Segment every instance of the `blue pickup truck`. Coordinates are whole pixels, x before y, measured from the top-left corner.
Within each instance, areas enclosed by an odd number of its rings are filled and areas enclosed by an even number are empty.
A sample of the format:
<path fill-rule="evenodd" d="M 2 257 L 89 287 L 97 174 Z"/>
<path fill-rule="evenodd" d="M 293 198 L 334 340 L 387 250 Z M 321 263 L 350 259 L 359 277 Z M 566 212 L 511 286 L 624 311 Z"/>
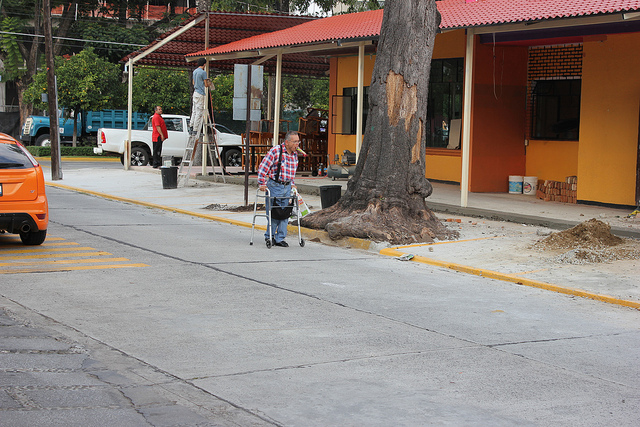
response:
<path fill-rule="evenodd" d="M 78 119 L 78 127 L 77 138 L 84 138 L 96 135 L 99 128 L 127 129 L 128 110 L 102 110 L 104 111 L 80 113 Z M 24 145 L 50 146 L 50 118 L 47 116 L 30 116 L 26 119 L 22 129 L 20 139 Z M 59 117 L 59 130 L 61 143 L 68 144 L 72 143 L 74 122 L 73 117 L 69 118 Z M 148 114 L 142 114 L 135 111 L 132 116 L 132 129 L 144 129 L 148 118 Z"/>

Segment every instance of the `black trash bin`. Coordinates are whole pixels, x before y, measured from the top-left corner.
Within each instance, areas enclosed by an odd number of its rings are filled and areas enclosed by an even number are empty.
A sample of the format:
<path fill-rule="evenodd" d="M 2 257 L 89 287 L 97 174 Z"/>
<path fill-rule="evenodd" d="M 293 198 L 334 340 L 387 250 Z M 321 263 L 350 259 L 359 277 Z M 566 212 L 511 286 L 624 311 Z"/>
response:
<path fill-rule="evenodd" d="M 162 177 L 163 189 L 173 189 L 177 188 L 177 184 L 178 168 L 177 166 L 162 166 L 160 168 Z"/>
<path fill-rule="evenodd" d="M 321 202 L 322 209 L 328 208 L 338 202 L 341 196 L 342 187 L 339 185 L 329 185 L 327 186 L 320 186 L 319 188 L 320 192 Z"/>

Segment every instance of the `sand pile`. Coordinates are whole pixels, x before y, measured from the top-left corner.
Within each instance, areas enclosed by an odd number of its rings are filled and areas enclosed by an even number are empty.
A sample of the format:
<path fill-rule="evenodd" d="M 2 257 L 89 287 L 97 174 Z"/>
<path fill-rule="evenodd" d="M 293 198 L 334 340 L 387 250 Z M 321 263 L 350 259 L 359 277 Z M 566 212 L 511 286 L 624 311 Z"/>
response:
<path fill-rule="evenodd" d="M 640 243 L 634 240 L 617 237 L 611 233 L 611 227 L 607 224 L 596 219 L 591 219 L 570 229 L 554 233 L 534 244 L 533 248 L 540 251 L 564 251 L 552 259 L 556 262 L 574 264 L 581 264 L 630 259 L 640 259 Z"/>

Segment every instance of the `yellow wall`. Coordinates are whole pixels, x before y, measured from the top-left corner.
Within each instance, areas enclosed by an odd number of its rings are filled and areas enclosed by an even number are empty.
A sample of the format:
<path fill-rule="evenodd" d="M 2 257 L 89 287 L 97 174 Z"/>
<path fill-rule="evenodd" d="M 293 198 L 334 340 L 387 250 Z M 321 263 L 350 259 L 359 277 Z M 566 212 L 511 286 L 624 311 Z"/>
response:
<path fill-rule="evenodd" d="M 466 35 L 465 30 L 456 30 L 438 34 L 437 33 L 432 58 L 435 59 L 459 58 L 465 56 L 466 44 Z"/>
<path fill-rule="evenodd" d="M 578 200 L 629 205 L 636 205 L 635 197 L 638 151 L 638 128 L 640 93 L 640 33 L 608 35 L 604 41 L 584 41 L 584 49 L 579 148 L 578 157 Z"/>
<path fill-rule="evenodd" d="M 337 57 L 336 95 L 343 95 L 343 88 L 350 87 L 357 87 L 358 83 L 358 56 L 350 56 L 346 57 Z M 345 149 L 355 152 L 356 146 L 356 139 L 355 135 L 335 135 L 335 153 L 341 155 Z M 366 87 L 370 85 L 374 63 L 375 63 L 375 55 L 364 55 L 364 86 Z"/>
<path fill-rule="evenodd" d="M 428 155 L 426 160 L 427 166 L 427 178 L 451 181 L 459 181 L 461 176 L 461 169 L 460 150 L 442 155 Z M 466 36 L 464 30 L 456 30 L 437 35 L 433 53 L 433 59 L 464 57 L 465 51 Z M 336 82 L 334 94 L 341 95 L 343 87 L 357 87 L 357 70 L 358 60 L 357 56 L 336 58 Z M 345 150 L 355 151 L 355 135 L 335 135 L 335 153 L 340 154 Z M 364 74 L 364 85 L 369 86 L 375 61 L 375 55 L 365 55 Z"/>
<path fill-rule="evenodd" d="M 447 181 L 460 182 L 462 168 L 461 163 L 461 150 L 453 150 L 427 149 L 428 153 L 425 160 L 426 166 L 426 177 L 429 179 Z M 466 35 L 464 30 L 455 30 L 437 34 L 432 59 L 464 58 L 466 46 Z"/>
<path fill-rule="evenodd" d="M 559 181 L 565 181 L 567 176 L 578 176 L 578 149 L 579 145 L 577 141 L 552 141 L 530 140 L 526 150 L 526 176 L 535 176 L 539 179 Z"/>
<path fill-rule="evenodd" d="M 449 150 L 450 152 L 442 155 L 436 154 L 426 154 L 426 179 L 456 182 L 460 182 L 461 178 L 462 164 L 461 157 L 457 152 L 459 150 Z M 436 152 L 437 150 L 430 150 L 430 152 Z M 447 150 L 439 150 L 443 151 Z"/>

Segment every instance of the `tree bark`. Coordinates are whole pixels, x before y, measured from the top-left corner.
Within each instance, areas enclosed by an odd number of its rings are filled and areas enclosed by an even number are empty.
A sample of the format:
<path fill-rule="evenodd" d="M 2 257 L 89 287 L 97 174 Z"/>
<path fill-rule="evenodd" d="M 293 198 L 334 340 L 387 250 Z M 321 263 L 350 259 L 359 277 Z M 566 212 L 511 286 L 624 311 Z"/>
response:
<path fill-rule="evenodd" d="M 432 186 L 425 177 L 425 126 L 431 58 L 436 34 L 440 19 L 434 0 L 389 0 L 385 4 L 381 34 L 369 92 L 370 107 L 361 150 L 354 175 L 350 180 L 345 194 L 336 205 L 305 217 L 300 224 L 308 227 L 326 230 L 332 239 L 350 236 L 400 244 L 454 238 L 458 234 L 448 230 L 427 207 L 425 200 L 432 192 Z"/>

